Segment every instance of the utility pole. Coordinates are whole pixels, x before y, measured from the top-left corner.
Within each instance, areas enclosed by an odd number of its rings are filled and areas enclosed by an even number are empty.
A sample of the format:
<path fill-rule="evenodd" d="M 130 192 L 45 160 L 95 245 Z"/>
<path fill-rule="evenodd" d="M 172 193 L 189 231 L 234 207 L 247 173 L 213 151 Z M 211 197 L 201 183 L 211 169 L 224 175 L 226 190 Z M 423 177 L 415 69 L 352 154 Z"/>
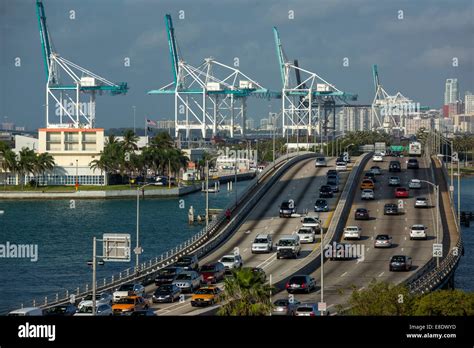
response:
<path fill-rule="evenodd" d="M 133 110 L 133 129 L 135 136 L 136 134 L 136 106 L 132 106 Z"/>
<path fill-rule="evenodd" d="M 97 255 L 96 246 L 96 238 L 94 235 L 93 240 L 93 251 L 92 266 L 93 270 L 92 285 L 92 315 L 95 316 L 96 314 L 96 266 L 97 264 L 96 259 Z"/>

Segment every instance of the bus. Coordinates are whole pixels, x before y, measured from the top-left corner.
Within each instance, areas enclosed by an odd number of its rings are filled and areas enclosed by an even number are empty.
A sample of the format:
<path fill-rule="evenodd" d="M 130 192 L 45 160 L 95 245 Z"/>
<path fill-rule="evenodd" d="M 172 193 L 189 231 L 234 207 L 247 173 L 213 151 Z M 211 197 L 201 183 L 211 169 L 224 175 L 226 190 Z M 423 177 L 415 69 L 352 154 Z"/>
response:
<path fill-rule="evenodd" d="M 409 156 L 421 156 L 422 148 L 421 143 L 416 141 L 412 141 L 409 145 L 409 149 L 408 152 Z"/>

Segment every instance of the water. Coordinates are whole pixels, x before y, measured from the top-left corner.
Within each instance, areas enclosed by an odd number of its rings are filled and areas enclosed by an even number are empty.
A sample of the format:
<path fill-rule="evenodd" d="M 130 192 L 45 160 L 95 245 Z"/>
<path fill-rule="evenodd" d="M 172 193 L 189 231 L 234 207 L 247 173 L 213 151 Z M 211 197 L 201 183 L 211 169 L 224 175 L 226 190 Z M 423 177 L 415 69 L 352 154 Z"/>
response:
<path fill-rule="evenodd" d="M 455 278 L 455 287 L 467 291 L 474 291 L 474 221 L 471 221 L 470 227 L 462 227 L 462 233 L 464 245 L 464 254 L 456 271 Z M 461 179 L 461 211 L 474 211 L 474 177 L 466 177 Z M 455 180 L 455 202 L 457 208 L 457 180 Z"/>
<path fill-rule="evenodd" d="M 66 289 L 70 291 L 91 282 L 92 273 L 87 261 L 92 259 L 92 236 L 101 237 L 103 233 L 131 233 L 133 247 L 136 242 L 136 199 L 121 199 L 119 200 L 76 200 L 74 209 L 70 209 L 70 200 L 26 201 L 0 201 L 0 210 L 4 210 L 4 214 L 0 216 L 0 243 L 38 244 L 38 262 L 32 262 L 28 259 L 0 258 L 0 313 L 19 307 L 21 303 L 29 306 L 34 298 L 42 303 L 45 297 L 59 292 L 64 296 Z M 180 198 L 158 199 L 147 198 L 140 201 L 140 243 L 144 251 L 141 257 L 142 261 L 151 259 L 183 242 L 203 228 L 203 225 L 188 226 L 187 217 L 189 207 L 193 206 L 196 213 L 205 214 L 205 193 L 198 192 Z M 118 262 L 109 262 L 102 266 L 98 266 L 97 278 L 99 283 L 108 277 L 134 265 L 134 254 L 130 263 Z M 223 185 L 220 193 L 209 194 L 209 208 L 223 208 L 235 198 L 235 192 L 229 192 Z M 249 185 L 250 181 L 237 182 L 237 193 Z M 98 242 L 98 255 L 102 253 L 101 247 L 102 243 Z M 180 208 L 181 199 L 185 206 Z"/>

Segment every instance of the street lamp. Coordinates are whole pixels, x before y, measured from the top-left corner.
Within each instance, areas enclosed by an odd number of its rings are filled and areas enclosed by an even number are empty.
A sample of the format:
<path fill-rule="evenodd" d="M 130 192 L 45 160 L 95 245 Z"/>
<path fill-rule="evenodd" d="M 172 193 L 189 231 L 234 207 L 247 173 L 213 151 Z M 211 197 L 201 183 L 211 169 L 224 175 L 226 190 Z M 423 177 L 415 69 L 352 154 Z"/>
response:
<path fill-rule="evenodd" d="M 460 176 L 461 178 L 460 171 L 460 161 L 458 157 L 457 152 L 456 152 L 452 154 L 454 155 L 449 155 L 445 154 L 445 155 L 440 154 L 436 155 L 439 157 L 446 156 L 450 158 L 451 158 L 451 175 L 450 192 L 451 198 L 453 202 L 454 186 L 453 187 L 454 182 L 453 177 L 454 176 L 453 172 L 453 168 L 452 161 L 456 161 L 457 163 L 457 177 L 458 181 L 457 188 L 457 218 L 458 224 L 460 221 L 460 213 L 461 199 L 460 201 L 461 194 L 460 185 L 461 187 Z"/>
<path fill-rule="evenodd" d="M 439 185 L 437 185 L 429 181 L 419 179 L 420 182 L 424 182 L 432 186 L 434 189 L 436 193 L 436 239 L 436 243 L 439 244 L 439 217 L 440 213 L 439 198 Z M 437 267 L 439 267 L 439 257 L 436 258 Z"/>
<path fill-rule="evenodd" d="M 139 196 L 140 190 L 145 190 L 143 189 L 147 186 L 152 185 L 152 183 L 149 183 L 137 188 L 137 206 L 136 227 L 136 247 L 134 251 L 136 255 L 136 272 L 138 272 L 139 268 L 139 256 L 142 252 L 142 248 L 140 247 L 139 240 L 139 222 L 140 212 L 139 210 L 140 206 L 139 202 L 140 198 Z"/>

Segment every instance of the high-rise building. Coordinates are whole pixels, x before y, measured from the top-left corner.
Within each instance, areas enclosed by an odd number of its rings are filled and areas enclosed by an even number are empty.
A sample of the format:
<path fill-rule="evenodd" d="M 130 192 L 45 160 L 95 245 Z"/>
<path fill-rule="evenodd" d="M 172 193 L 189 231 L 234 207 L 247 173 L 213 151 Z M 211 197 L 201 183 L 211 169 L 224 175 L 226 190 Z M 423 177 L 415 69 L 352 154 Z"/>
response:
<path fill-rule="evenodd" d="M 466 91 L 464 101 L 465 113 L 468 114 L 474 113 L 474 94 L 468 91 Z"/>
<path fill-rule="evenodd" d="M 249 130 L 254 130 L 255 128 L 255 123 L 254 119 L 250 118 L 247 118 L 246 121 L 246 128 Z"/>
<path fill-rule="evenodd" d="M 452 103 L 456 103 L 459 99 L 459 95 L 458 80 L 455 78 L 451 79 L 447 79 L 446 81 L 445 88 L 444 101 L 444 105 L 447 105 Z"/>
<path fill-rule="evenodd" d="M 266 118 L 262 118 L 260 121 L 260 128 L 262 129 L 266 129 L 269 123 L 268 119 Z"/>

